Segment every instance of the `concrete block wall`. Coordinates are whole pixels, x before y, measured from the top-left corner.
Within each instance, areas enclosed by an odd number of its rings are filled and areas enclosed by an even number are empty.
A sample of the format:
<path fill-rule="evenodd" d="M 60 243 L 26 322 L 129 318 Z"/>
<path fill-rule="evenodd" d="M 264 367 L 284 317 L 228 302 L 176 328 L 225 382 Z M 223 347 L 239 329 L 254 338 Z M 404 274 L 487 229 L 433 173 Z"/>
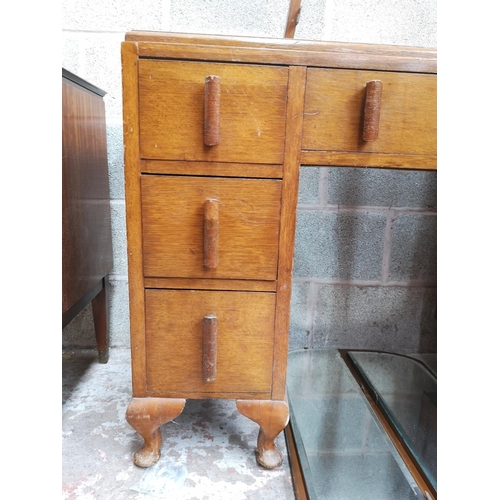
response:
<path fill-rule="evenodd" d="M 303 167 L 300 176 L 295 265 L 293 287 L 290 349 L 326 346 L 398 350 L 404 352 L 434 352 L 436 348 L 436 173 L 349 168 Z M 143 0 L 62 0 L 62 66 L 105 91 L 114 265 L 110 278 L 111 292 L 111 347 L 126 347 L 130 345 L 123 161 L 122 109 L 120 45 L 129 29 L 272 37 L 283 37 L 288 11 L 289 0 Z M 334 0 L 302 0 L 302 12 L 294 38 L 436 47 L 436 0 Z M 95 342 L 90 305 L 63 330 L 63 347 L 93 347 Z"/>
<path fill-rule="evenodd" d="M 436 246 L 437 214 L 436 173 L 398 170 L 343 167 L 301 167 L 300 175 L 291 316 L 290 349 L 324 347 L 380 349 L 404 352 L 436 352 Z"/>

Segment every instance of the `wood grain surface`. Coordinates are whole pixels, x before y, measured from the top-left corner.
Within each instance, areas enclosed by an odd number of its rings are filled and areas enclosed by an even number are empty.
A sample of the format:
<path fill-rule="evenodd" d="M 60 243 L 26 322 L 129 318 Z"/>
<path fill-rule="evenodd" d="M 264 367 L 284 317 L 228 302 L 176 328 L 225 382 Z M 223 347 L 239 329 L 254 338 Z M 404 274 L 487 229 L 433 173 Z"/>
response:
<path fill-rule="evenodd" d="M 273 388 L 272 399 L 281 399 L 285 397 L 286 376 L 288 353 L 288 340 L 290 320 L 290 305 L 291 297 L 294 247 L 296 223 L 296 210 L 298 194 L 301 140 L 303 121 L 303 107 L 306 82 L 306 69 L 302 67 L 290 67 L 290 74 L 287 107 L 286 152 L 284 168 L 282 207 L 281 208 L 277 297 L 274 349 L 273 374 Z"/>
<path fill-rule="evenodd" d="M 110 272 L 113 266 L 112 257 L 111 226 L 106 134 L 105 106 L 102 97 L 78 85 L 63 77 L 62 82 L 62 315 Z"/>
<path fill-rule="evenodd" d="M 173 61 L 139 60 L 140 135 L 141 157 L 145 159 L 198 160 L 256 163 L 283 163 L 286 96 L 288 68 L 277 67 Z M 219 124 L 220 144 L 208 147 L 204 143 L 204 126 L 205 78 L 209 75 L 217 75 L 220 79 L 220 101 Z"/>
<path fill-rule="evenodd" d="M 328 67 L 431 73 L 437 73 L 437 49 L 430 48 L 389 45 L 340 42 L 226 36 L 137 31 L 126 33 L 126 40 L 137 41 L 139 54 L 143 57 L 190 59 L 235 62 L 242 62 Z"/>
<path fill-rule="evenodd" d="M 174 419 L 183 411 L 185 404 L 185 399 L 138 398 L 133 398 L 129 404 L 126 413 L 126 420 L 141 436 L 144 440 L 143 445 L 134 453 L 134 462 L 137 466 L 146 468 L 151 466 L 158 461 L 161 456 L 161 450 L 162 438 L 160 426 Z"/>
<path fill-rule="evenodd" d="M 305 101 L 302 149 L 403 154 L 408 155 L 436 155 L 437 145 L 437 125 L 436 121 L 437 99 L 436 77 L 432 75 L 423 75 L 309 68 L 307 72 L 307 84 Z M 366 83 L 375 79 L 379 80 L 383 83 L 378 139 L 373 142 L 367 142 L 362 139 L 364 105 Z"/>
<path fill-rule="evenodd" d="M 358 167 L 389 168 L 415 170 L 437 170 L 437 156 L 427 155 L 406 155 L 396 154 L 374 153 L 341 152 L 333 151 L 319 151 L 303 150 L 300 157 L 301 167 L 314 166 L 335 166 Z"/>
<path fill-rule="evenodd" d="M 147 369 L 148 391 L 150 395 L 182 393 L 188 397 L 197 392 L 205 393 L 207 397 L 212 393 L 251 392 L 270 392 L 272 376 L 272 351 L 274 332 L 274 311 L 276 297 L 275 293 L 251 292 L 191 291 L 169 290 L 146 290 L 146 303 Z M 208 315 L 217 316 L 217 379 L 212 382 L 204 382 L 202 372 L 203 338 L 203 319 Z"/>
<path fill-rule="evenodd" d="M 281 194 L 281 181 L 271 180 L 162 176 L 142 176 L 143 241 L 144 255 L 144 274 L 148 277 L 178 277 L 262 280 L 276 280 Z M 212 269 L 204 266 L 204 207 L 207 199 L 217 199 L 219 207 L 219 259 L 217 267 Z"/>
<path fill-rule="evenodd" d="M 126 211 L 127 246 L 129 289 L 129 298 L 133 397 L 142 397 L 146 396 L 146 377 L 145 328 L 143 266 L 140 177 L 139 145 L 138 100 L 137 49 L 136 44 L 131 42 L 123 42 L 122 47 L 123 125 L 124 144 Z"/>
<path fill-rule="evenodd" d="M 131 32 L 125 38 L 138 43 L 128 50 L 140 58 L 137 72 L 125 79 L 124 88 L 128 89 L 127 122 L 136 123 L 126 138 L 127 202 L 129 246 L 132 250 L 131 292 L 131 318 L 136 327 L 131 337 L 142 360 L 134 364 L 136 386 L 150 395 L 202 397 L 236 397 L 252 400 L 283 400 L 285 392 L 291 290 L 299 169 L 300 165 L 365 166 L 381 168 L 436 169 L 436 50 L 409 47 L 143 32 Z M 217 376 L 215 382 L 203 382 L 201 358 L 204 316 L 217 316 Z M 204 203 L 213 199 L 219 202 L 218 264 L 211 269 L 204 266 Z M 218 137 L 211 146 L 204 145 L 205 80 L 210 75 L 220 78 L 220 100 L 217 106 Z M 369 124 L 378 137 L 363 134 L 367 84 L 378 79 L 384 88 Z M 144 292 L 147 297 L 146 337 L 142 332 L 144 316 Z M 240 341 L 247 336 L 252 348 Z M 264 331 L 257 334 L 256 325 L 263 325 Z M 229 330 L 235 343 L 227 342 Z M 220 372 L 220 358 L 227 364 Z M 127 68 L 132 69 L 132 54 Z M 247 366 L 247 352 L 252 360 Z"/>
<path fill-rule="evenodd" d="M 251 401 L 237 400 L 236 404 L 240 413 L 257 423 L 260 427 L 257 445 L 257 460 L 260 465 L 268 469 L 272 469 L 281 465 L 283 460 L 281 452 L 275 445 L 275 439 L 281 431 L 283 431 L 289 420 L 289 409 L 286 401 L 269 401 L 264 400 L 258 401 Z"/>

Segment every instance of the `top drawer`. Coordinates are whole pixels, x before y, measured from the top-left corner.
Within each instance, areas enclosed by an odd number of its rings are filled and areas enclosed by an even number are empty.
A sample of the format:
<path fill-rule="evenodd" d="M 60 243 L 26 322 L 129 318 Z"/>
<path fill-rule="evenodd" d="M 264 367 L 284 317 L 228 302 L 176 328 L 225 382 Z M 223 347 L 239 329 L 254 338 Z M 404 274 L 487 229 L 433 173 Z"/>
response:
<path fill-rule="evenodd" d="M 387 153 L 410 155 L 436 155 L 436 75 L 412 74 L 368 71 L 334 70 L 312 68 L 307 71 L 303 141 L 302 146 L 303 150 Z M 380 79 L 382 86 L 378 132 L 378 138 L 370 142 L 363 140 L 364 113 L 367 82 Z"/>
<path fill-rule="evenodd" d="M 156 60 L 139 60 L 139 96 L 140 154 L 143 159 L 192 160 L 278 164 L 283 163 L 288 75 L 288 68 L 250 65 Z M 204 120 L 205 80 L 207 76 L 218 76 L 220 80 L 219 131 L 219 145 L 210 146 L 204 145 Z"/>

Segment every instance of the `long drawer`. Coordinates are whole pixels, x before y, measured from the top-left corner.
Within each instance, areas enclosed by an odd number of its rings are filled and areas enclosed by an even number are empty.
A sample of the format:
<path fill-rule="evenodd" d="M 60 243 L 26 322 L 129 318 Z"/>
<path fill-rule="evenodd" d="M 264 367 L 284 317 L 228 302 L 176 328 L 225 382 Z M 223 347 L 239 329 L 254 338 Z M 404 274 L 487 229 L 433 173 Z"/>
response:
<path fill-rule="evenodd" d="M 436 155 L 437 146 L 436 99 L 436 75 L 369 71 L 360 71 L 308 68 L 307 73 L 302 149 L 319 151 L 366 152 L 411 155 Z M 376 139 L 368 140 L 363 139 L 364 123 L 370 118 L 364 113 L 367 96 L 367 83 L 380 81 L 378 109 L 378 119 L 374 125 L 377 130 Z"/>

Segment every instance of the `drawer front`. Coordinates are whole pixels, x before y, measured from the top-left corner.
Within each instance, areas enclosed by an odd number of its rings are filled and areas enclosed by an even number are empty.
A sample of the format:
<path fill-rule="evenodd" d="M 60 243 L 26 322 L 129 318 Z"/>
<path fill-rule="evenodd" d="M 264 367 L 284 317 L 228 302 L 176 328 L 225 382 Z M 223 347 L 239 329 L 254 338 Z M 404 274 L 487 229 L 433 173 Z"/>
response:
<path fill-rule="evenodd" d="M 226 161 L 258 163 L 283 163 L 288 75 L 288 68 L 263 66 L 174 61 L 139 60 L 140 156 L 146 159 Z M 211 146 L 204 145 L 204 116 L 205 78 L 212 75 L 220 77 L 219 144 Z"/>
<path fill-rule="evenodd" d="M 361 71 L 317 69 L 313 68 L 307 70 L 307 81 L 305 102 L 304 127 L 302 148 L 306 150 L 330 150 L 335 151 L 387 153 L 413 155 L 436 155 L 436 130 L 437 126 L 436 105 L 436 75 Z M 366 85 L 373 80 L 380 80 L 382 84 L 378 130 L 378 138 L 373 141 L 363 141 L 364 116 Z"/>
<path fill-rule="evenodd" d="M 275 306 L 275 293 L 159 290 L 146 290 L 146 331 L 147 389 L 149 394 L 194 393 L 248 392 L 269 393 L 271 389 Z M 215 351 L 215 380 L 208 382 L 203 379 L 203 345 L 204 317 L 212 314 L 216 318 Z"/>
<path fill-rule="evenodd" d="M 141 180 L 142 198 L 144 276 L 150 277 L 206 278 L 270 280 L 276 280 L 277 268 L 281 190 L 282 181 L 270 180 L 169 176 L 143 176 Z M 205 232 L 204 226 L 206 200 L 216 200 L 218 204 L 218 235 L 216 245 L 218 252 L 218 263 L 213 269 L 205 265 L 206 252 L 204 244 Z"/>

